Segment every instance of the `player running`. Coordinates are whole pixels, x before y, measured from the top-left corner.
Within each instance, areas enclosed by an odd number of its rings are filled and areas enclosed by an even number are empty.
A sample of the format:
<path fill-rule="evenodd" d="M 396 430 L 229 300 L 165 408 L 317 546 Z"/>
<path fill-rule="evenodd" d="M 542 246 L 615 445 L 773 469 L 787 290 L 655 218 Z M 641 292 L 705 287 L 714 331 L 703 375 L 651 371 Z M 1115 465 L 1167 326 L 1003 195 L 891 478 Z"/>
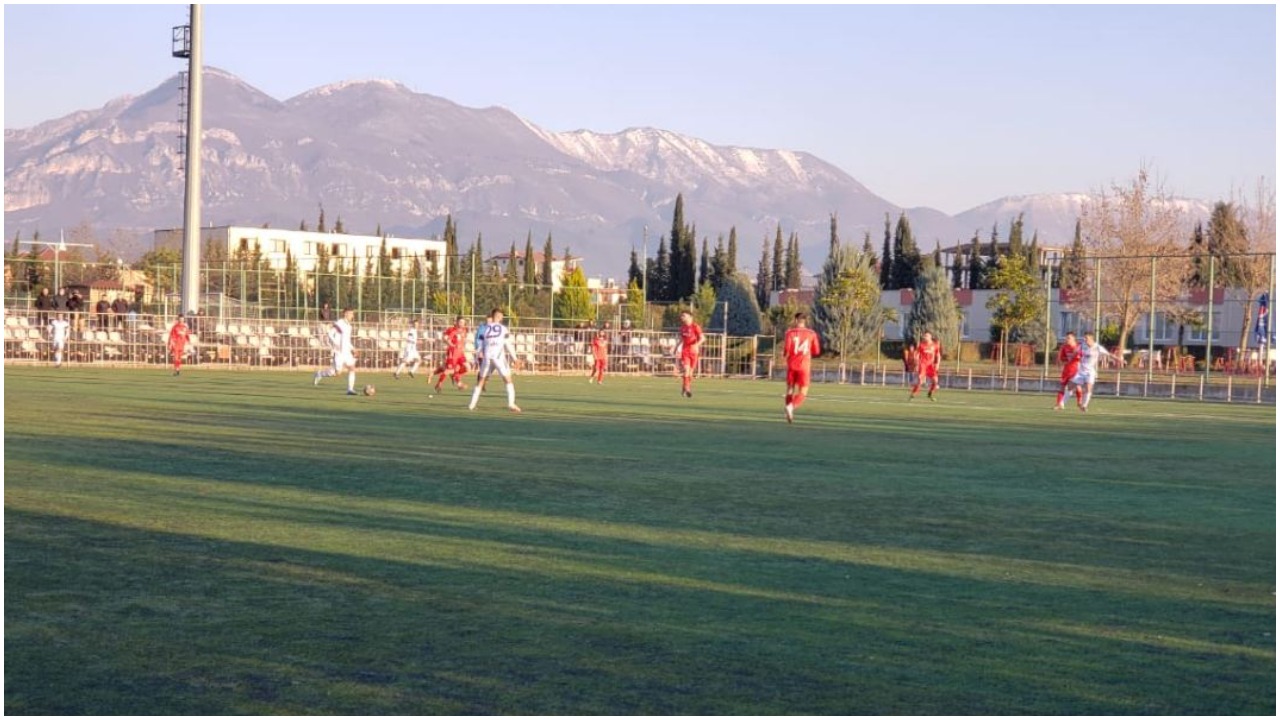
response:
<path fill-rule="evenodd" d="M 55 367 L 61 367 L 63 360 L 63 354 L 68 340 L 70 325 L 64 314 L 59 313 L 50 321 L 49 326 L 50 337 L 54 352 Z"/>
<path fill-rule="evenodd" d="M 818 335 L 811 329 L 807 327 L 807 316 L 801 311 L 794 315 L 792 328 L 788 330 L 784 338 L 783 354 L 787 361 L 786 392 L 784 410 L 786 419 L 789 424 L 794 421 L 794 411 L 806 400 L 811 374 L 811 358 L 819 356 L 821 352 Z"/>
<path fill-rule="evenodd" d="M 478 346 L 478 352 L 482 349 L 483 355 L 478 381 L 469 404 L 469 409 L 474 410 L 490 375 L 496 372 L 502 377 L 505 384 L 508 402 L 508 409 L 518 414 L 522 411 L 515 403 L 515 392 L 509 362 L 510 331 L 502 322 L 504 315 L 500 309 L 495 309 L 489 316 L 488 321 L 483 329 L 482 345 Z"/>
<path fill-rule="evenodd" d="M 408 374 L 410 378 L 415 378 L 414 373 L 421 364 L 421 357 L 418 347 L 419 336 L 418 331 L 418 321 L 415 317 L 410 322 L 409 328 L 404 333 L 402 357 L 399 365 L 393 375 L 393 379 L 398 380 L 401 373 L 405 368 L 409 367 Z"/>
<path fill-rule="evenodd" d="M 465 346 L 468 322 L 466 318 L 460 315 L 455 319 L 455 325 L 445 330 L 443 336 L 446 346 L 445 358 L 434 372 L 437 378 L 433 391 L 439 393 L 445 378 L 452 371 L 452 383 L 459 390 L 465 391 L 468 387 L 460 381 L 467 371 L 468 367 L 465 351 Z"/>
<path fill-rule="evenodd" d="M 591 346 L 594 362 L 594 366 L 592 372 L 589 376 L 589 383 L 593 382 L 597 384 L 602 384 L 604 375 L 608 360 L 608 349 L 610 340 L 607 333 L 603 329 L 598 331 L 592 341 Z"/>
<path fill-rule="evenodd" d="M 704 341 L 703 332 L 700 326 L 694 322 L 691 312 L 684 311 L 680 313 L 681 327 L 679 331 L 680 335 L 680 370 L 682 382 L 682 395 L 687 398 L 692 398 L 691 387 L 693 376 L 698 364 L 700 350 Z"/>
<path fill-rule="evenodd" d="M 481 379 L 480 369 L 482 365 L 484 356 L 484 338 L 487 327 L 494 320 L 492 312 L 485 319 L 477 328 L 474 340 L 474 360 L 477 371 L 476 383 L 479 384 Z"/>
<path fill-rule="evenodd" d="M 1074 332 L 1068 332 L 1065 337 L 1064 342 L 1058 353 L 1058 360 L 1062 367 L 1060 378 L 1060 388 L 1057 394 L 1054 410 L 1063 410 L 1066 393 L 1068 387 L 1079 370 L 1082 353 L 1082 348 L 1078 343 Z M 1075 394 L 1077 405 L 1081 403 L 1082 397 L 1081 388 L 1075 387 Z"/>
<path fill-rule="evenodd" d="M 174 377 L 180 375 L 181 367 L 186 350 L 186 346 L 191 337 L 190 330 L 182 315 L 178 315 L 168 334 L 167 347 L 172 357 Z"/>
<path fill-rule="evenodd" d="M 354 309 L 344 308 L 339 319 L 333 323 L 328 334 L 333 355 L 332 366 L 315 372 L 312 385 L 318 385 L 322 378 L 335 376 L 343 371 L 347 371 L 347 395 L 358 395 L 355 389 L 356 377 L 356 360 L 353 343 L 353 329 Z"/>
<path fill-rule="evenodd" d="M 1097 343 L 1094 334 L 1087 331 L 1084 335 L 1084 342 L 1080 349 L 1079 369 L 1072 379 L 1070 384 L 1075 386 L 1077 394 L 1084 388 L 1083 398 L 1077 401 L 1079 409 L 1086 413 L 1091 399 L 1092 390 L 1097 378 L 1097 369 L 1100 359 L 1105 356 L 1116 360 L 1116 356 Z"/>
<path fill-rule="evenodd" d="M 911 351 L 916 367 L 916 374 L 915 381 L 908 400 L 914 400 L 924 380 L 928 378 L 930 385 L 927 395 L 930 400 L 936 402 L 935 393 L 938 387 L 938 371 L 942 357 L 942 349 L 940 343 L 935 340 L 930 331 L 925 331 L 920 340 Z"/>

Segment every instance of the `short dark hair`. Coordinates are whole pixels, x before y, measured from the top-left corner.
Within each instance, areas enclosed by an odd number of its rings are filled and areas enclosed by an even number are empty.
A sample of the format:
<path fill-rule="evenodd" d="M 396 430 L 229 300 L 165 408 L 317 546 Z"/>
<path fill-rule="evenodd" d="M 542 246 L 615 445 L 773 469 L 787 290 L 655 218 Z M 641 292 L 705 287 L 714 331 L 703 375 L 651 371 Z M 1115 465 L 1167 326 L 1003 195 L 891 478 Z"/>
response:
<path fill-rule="evenodd" d="M 803 312 L 796 312 L 792 318 L 797 321 L 807 320 L 807 314 Z"/>

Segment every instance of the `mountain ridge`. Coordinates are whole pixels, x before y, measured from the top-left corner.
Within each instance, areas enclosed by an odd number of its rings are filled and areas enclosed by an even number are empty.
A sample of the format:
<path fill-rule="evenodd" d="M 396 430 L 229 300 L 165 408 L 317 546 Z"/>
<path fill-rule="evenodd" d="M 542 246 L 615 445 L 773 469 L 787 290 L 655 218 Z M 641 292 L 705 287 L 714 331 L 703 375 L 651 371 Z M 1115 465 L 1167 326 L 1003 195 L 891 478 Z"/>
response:
<path fill-rule="evenodd" d="M 437 234 L 450 212 L 459 226 L 464 247 L 480 232 L 491 249 L 503 249 L 531 234 L 588 257 L 589 268 L 619 268 L 633 248 L 639 249 L 646 226 L 650 253 L 670 225 L 670 207 L 678 193 L 684 193 L 687 220 L 698 224 L 699 241 L 738 229 L 740 259 L 751 264 L 755 241 L 771 239 L 777 225 L 800 234 L 804 265 L 816 269 L 825 255 L 830 215 L 836 212 L 843 240 L 857 244 L 868 231 L 878 252 L 885 216 L 907 212 L 922 251 L 967 240 L 975 227 L 1007 226 L 1019 212 L 1024 213 L 1027 234 L 1039 230 L 1042 242 L 1070 242 L 1070 228 L 1062 210 L 1072 193 L 1023 195 L 997 199 L 953 216 L 928 207 L 904 208 L 886 201 L 842 169 L 808 152 L 719 145 L 661 128 L 631 127 L 617 133 L 548 130 L 504 107 L 469 108 L 383 78 L 338 81 L 278 101 L 232 73 L 207 67 L 205 77 L 203 223 L 294 227 L 315 217 L 320 207 L 356 232 L 372 232 L 375 225 L 400 236 Z M 83 110 L 24 129 L 5 129 L 5 224 L 45 232 L 87 221 L 99 229 L 146 231 L 182 224 L 182 182 L 178 116 L 179 80 L 176 74 L 145 93 L 115 98 L 96 110 Z M 1207 216 L 1208 203 L 1188 199 L 1188 207 Z"/>

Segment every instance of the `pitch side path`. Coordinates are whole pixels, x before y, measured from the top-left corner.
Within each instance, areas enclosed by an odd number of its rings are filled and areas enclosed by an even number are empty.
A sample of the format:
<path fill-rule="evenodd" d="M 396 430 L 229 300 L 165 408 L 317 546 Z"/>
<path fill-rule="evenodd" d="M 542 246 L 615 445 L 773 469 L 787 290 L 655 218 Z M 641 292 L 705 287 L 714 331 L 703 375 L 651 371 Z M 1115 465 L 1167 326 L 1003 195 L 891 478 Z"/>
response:
<path fill-rule="evenodd" d="M 426 381 L 362 373 L 358 382 L 377 384 L 377 397 L 347 397 L 336 378 L 312 387 L 311 374 L 11 367 L 4 369 L 5 711 L 11 714 L 1087 714 L 1275 714 L 1276 410 L 1272 407 L 1096 398 L 1089 414 L 1051 411 L 1052 396 L 941 391 L 938 403 L 906 402 L 906 391 L 820 385 L 789 427 L 783 419 L 781 382 L 698 380 L 687 400 L 674 379 L 516 377 L 521 416 L 506 412 L 501 383 L 492 385 L 473 413 L 456 389 L 428 399 Z"/>

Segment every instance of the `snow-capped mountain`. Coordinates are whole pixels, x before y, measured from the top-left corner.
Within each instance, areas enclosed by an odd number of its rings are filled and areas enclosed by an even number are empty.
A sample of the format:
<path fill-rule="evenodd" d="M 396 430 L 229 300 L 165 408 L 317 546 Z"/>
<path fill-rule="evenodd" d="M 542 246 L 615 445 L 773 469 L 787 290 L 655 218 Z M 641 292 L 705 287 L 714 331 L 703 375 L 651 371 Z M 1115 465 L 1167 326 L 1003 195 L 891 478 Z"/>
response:
<path fill-rule="evenodd" d="M 647 226 L 650 252 L 669 229 L 675 196 L 684 193 L 687 222 L 696 223 L 700 241 L 738 228 L 740 263 L 754 265 L 756 248 L 781 223 L 784 233 L 800 232 L 804 264 L 816 269 L 825 253 L 830 213 L 837 213 L 844 241 L 857 243 L 868 230 L 878 251 L 886 212 L 894 219 L 905 210 L 879 197 L 840 169 L 806 152 L 720 146 L 662 129 L 636 128 L 613 134 L 547 131 L 503 108 L 467 108 L 389 80 L 344 81 L 320 87 L 281 102 L 231 74 L 210 67 L 205 73 L 202 223 L 314 227 L 321 206 L 332 224 L 339 217 L 351 232 L 384 231 L 402 236 L 438 234 L 450 212 L 457 221 L 464 246 L 482 232 L 487 249 L 497 252 L 532 233 L 538 243 L 551 232 L 556 246 L 586 257 L 592 272 L 621 273 L 631 248 L 639 248 Z M 29 128 L 5 130 L 5 221 L 7 230 L 50 232 L 89 221 L 101 242 L 118 242 L 131 234 L 139 244 L 121 253 L 138 255 L 153 229 L 181 225 L 183 186 L 179 115 L 180 86 L 177 75 L 143 95 L 118 98 L 97 110 L 79 112 Z M 906 209 L 922 249 L 955 243 L 1026 212 L 1026 231 L 1039 230 L 1042 241 L 1069 239 L 1075 220 L 1071 195 L 1003 199 L 953 217 L 929 208 Z"/>

